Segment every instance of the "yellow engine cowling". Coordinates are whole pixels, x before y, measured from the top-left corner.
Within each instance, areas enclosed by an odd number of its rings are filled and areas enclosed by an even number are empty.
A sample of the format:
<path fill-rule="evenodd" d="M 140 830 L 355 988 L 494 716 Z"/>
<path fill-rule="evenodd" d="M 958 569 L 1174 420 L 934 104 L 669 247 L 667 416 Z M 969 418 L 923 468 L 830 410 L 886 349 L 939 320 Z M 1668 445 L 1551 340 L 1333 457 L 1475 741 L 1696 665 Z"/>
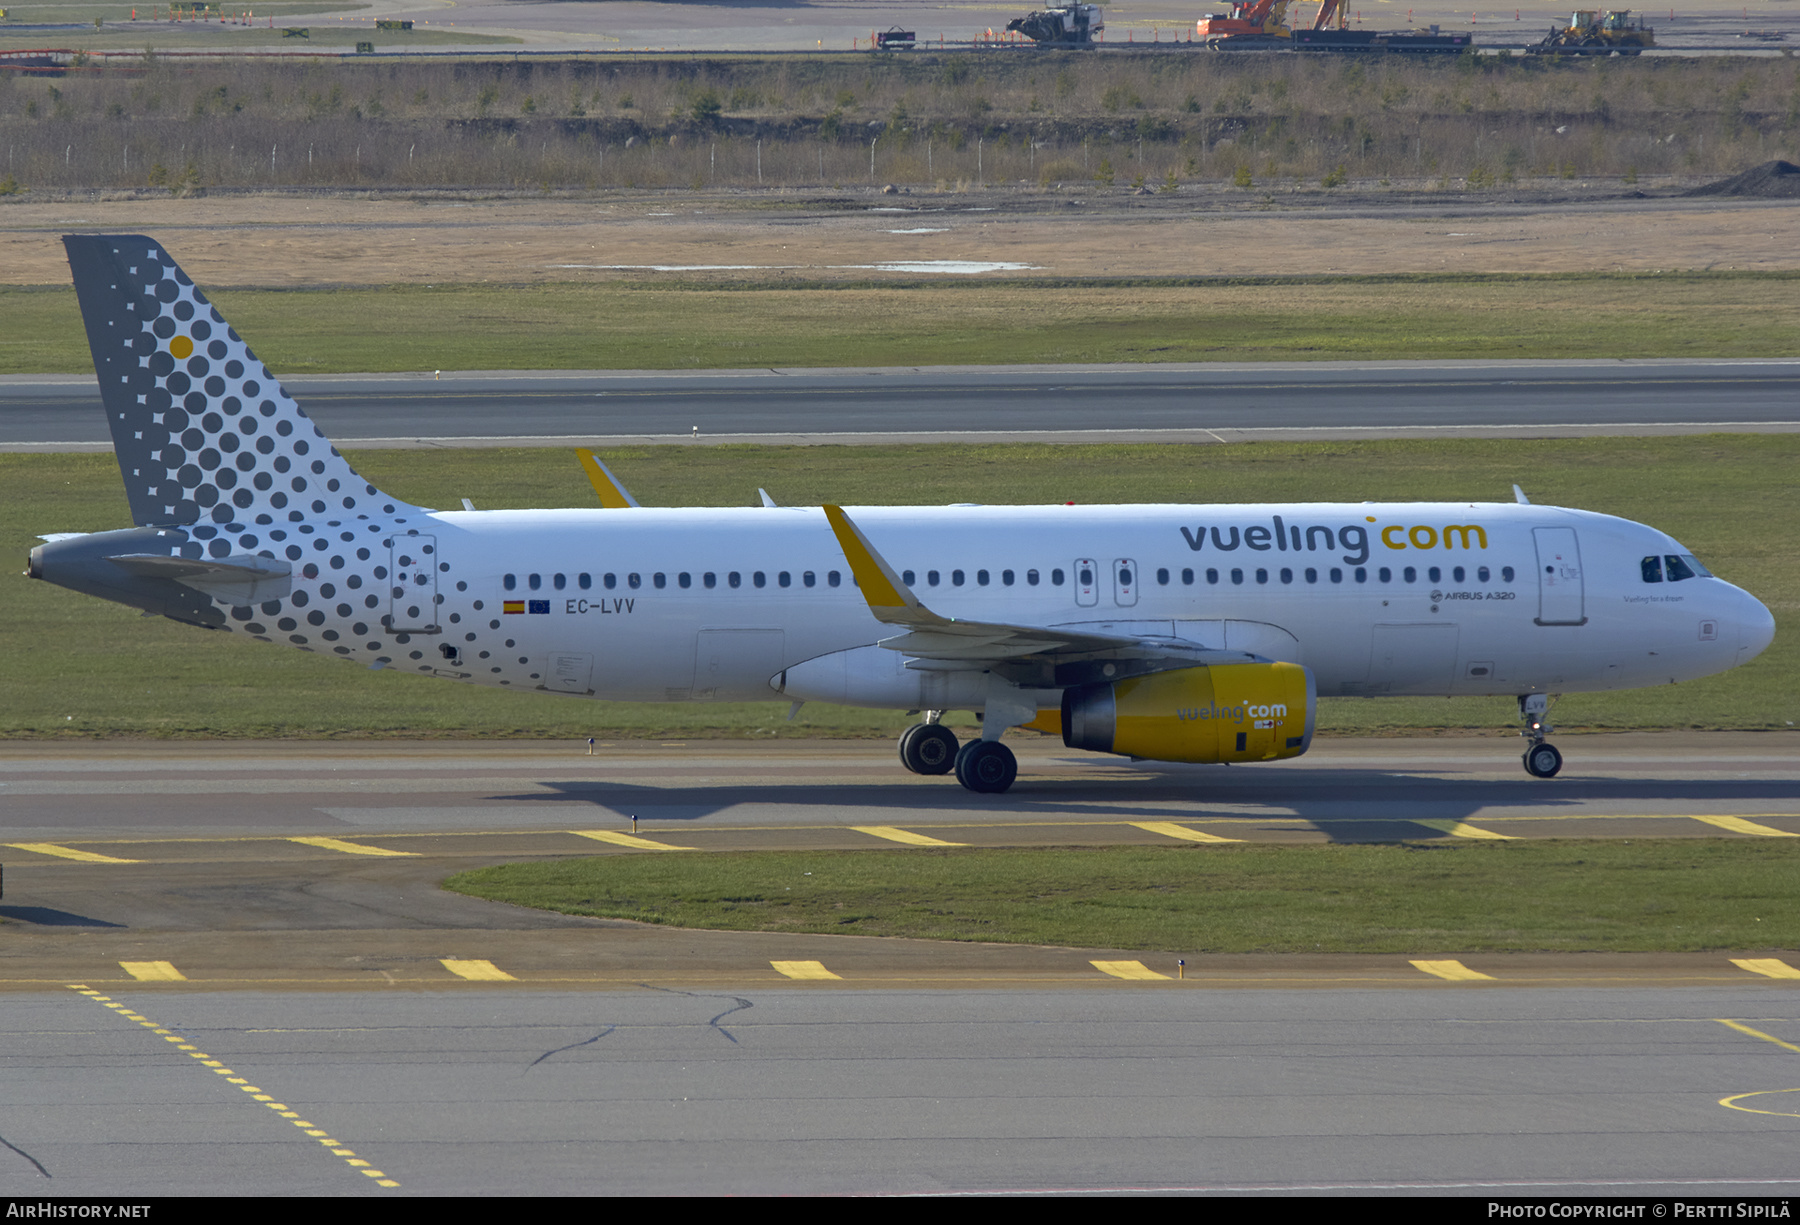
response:
<path fill-rule="evenodd" d="M 1191 667 L 1065 690 L 1061 713 L 1063 741 L 1069 747 L 1171 762 L 1205 763 L 1258 761 L 1297 757 L 1309 749 L 1316 718 L 1316 688 L 1310 672 L 1301 665 L 1277 662 Z"/>

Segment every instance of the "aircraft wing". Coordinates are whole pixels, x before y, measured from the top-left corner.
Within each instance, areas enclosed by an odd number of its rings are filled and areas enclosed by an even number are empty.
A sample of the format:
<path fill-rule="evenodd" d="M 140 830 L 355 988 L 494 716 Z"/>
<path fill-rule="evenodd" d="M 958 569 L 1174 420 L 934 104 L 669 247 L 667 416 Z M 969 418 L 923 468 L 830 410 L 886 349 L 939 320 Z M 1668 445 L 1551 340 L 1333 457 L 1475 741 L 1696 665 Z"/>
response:
<path fill-rule="evenodd" d="M 970 664 L 1035 659 L 1059 662 L 1098 657 L 1163 661 L 1175 666 L 1215 662 L 1239 662 L 1254 658 L 1242 652 L 1220 651 L 1175 639 L 1103 634 L 1061 627 L 1027 626 L 949 618 L 928 609 L 839 506 L 828 505 L 823 508 L 873 616 L 883 623 L 905 627 L 907 632 L 880 641 L 879 645 L 923 660 Z"/>

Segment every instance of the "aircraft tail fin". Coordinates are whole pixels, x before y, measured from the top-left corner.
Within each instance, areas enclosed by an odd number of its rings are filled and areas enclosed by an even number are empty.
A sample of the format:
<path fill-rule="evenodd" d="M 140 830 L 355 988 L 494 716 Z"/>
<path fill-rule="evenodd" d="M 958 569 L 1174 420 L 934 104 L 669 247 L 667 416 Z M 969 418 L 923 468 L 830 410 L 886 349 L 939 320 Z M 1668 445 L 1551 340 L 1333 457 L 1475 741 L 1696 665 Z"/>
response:
<path fill-rule="evenodd" d="M 354 471 L 156 240 L 138 235 L 70 235 L 63 238 L 134 523 L 142 526 L 203 522 L 269 524 L 329 514 L 387 514 L 414 508 L 379 491 Z"/>

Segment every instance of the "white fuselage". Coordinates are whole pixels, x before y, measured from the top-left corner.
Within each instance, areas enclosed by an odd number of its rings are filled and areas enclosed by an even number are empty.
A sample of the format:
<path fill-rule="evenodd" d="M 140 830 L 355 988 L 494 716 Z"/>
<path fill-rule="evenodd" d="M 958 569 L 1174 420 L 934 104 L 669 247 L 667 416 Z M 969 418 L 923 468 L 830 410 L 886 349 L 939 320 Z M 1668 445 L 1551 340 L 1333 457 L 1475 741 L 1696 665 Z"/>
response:
<path fill-rule="evenodd" d="M 1177 640 L 1306 665 L 1322 695 L 1510 694 L 1618 689 L 1672 683 L 1723 671 L 1759 653 L 1774 632 L 1769 612 L 1748 593 L 1713 577 L 1646 582 L 1644 558 L 1687 553 L 1663 532 L 1603 514 L 1508 503 L 1338 504 L 847 508 L 873 544 L 932 611 L 951 618 Z M 908 669 L 905 657 L 874 645 L 900 632 L 873 617 L 819 508 L 439 512 L 281 526 L 267 535 L 278 556 L 298 545 L 292 595 L 273 617 L 256 608 L 234 608 L 230 629 L 347 658 L 485 684 L 635 701 L 808 699 L 887 707 L 981 706 L 980 670 Z"/>

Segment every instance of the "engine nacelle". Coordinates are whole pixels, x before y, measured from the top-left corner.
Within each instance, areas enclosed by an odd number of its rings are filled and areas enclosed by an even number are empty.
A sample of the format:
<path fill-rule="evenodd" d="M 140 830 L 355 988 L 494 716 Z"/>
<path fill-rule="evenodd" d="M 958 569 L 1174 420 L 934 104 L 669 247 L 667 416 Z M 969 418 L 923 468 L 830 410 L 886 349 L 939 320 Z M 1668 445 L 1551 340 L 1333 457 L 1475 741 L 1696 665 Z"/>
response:
<path fill-rule="evenodd" d="M 1061 717 L 1064 743 L 1069 747 L 1171 762 L 1206 763 L 1258 761 L 1297 757 L 1309 748 L 1316 720 L 1316 689 L 1312 675 L 1303 665 L 1277 662 L 1192 667 L 1064 690 Z"/>

